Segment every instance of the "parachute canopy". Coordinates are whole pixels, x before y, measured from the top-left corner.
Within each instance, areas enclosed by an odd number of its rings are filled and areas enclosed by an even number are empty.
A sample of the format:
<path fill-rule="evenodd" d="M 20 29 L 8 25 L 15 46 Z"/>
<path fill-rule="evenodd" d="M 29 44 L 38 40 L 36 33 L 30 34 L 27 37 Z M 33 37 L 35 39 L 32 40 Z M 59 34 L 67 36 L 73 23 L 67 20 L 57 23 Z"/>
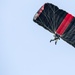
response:
<path fill-rule="evenodd" d="M 44 3 L 46 4 L 42 5 L 42 7 L 38 10 L 36 14 L 34 15 L 33 20 L 35 22 L 39 25 L 43 27 L 52 33 L 55 34 L 55 39 L 53 40 L 56 40 L 60 38 L 61 38 L 68 43 L 74 47 L 75 47 L 75 17 L 70 14 L 67 12 L 61 9 L 60 9 L 56 6 L 50 3 Z"/>

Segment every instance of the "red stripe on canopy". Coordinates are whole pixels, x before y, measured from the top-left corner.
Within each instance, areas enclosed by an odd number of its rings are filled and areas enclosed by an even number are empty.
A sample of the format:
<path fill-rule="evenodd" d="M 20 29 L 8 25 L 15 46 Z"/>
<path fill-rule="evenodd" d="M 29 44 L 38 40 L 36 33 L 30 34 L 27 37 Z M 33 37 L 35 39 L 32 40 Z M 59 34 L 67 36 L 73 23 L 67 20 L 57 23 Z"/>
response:
<path fill-rule="evenodd" d="M 61 36 L 62 34 L 63 36 L 63 34 L 67 28 L 70 24 L 73 18 L 74 18 L 71 14 L 67 14 L 66 16 L 61 23 L 56 31 L 57 34 Z"/>

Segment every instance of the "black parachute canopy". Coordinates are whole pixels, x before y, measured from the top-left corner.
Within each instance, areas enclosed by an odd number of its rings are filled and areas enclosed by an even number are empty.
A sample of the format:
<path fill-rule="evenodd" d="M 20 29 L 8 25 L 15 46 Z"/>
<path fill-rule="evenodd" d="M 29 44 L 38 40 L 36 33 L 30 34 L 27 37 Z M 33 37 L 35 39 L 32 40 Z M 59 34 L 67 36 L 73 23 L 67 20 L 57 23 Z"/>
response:
<path fill-rule="evenodd" d="M 68 43 L 74 47 L 75 47 L 75 17 L 73 16 L 67 12 L 61 9 L 60 9 L 56 6 L 50 3 L 45 3 L 37 12 L 34 16 L 33 21 L 35 22 L 49 31 L 54 34 L 55 34 L 55 39 L 53 39 L 57 41 L 57 39 L 61 38 Z M 52 39 L 51 41 L 53 41 Z"/>

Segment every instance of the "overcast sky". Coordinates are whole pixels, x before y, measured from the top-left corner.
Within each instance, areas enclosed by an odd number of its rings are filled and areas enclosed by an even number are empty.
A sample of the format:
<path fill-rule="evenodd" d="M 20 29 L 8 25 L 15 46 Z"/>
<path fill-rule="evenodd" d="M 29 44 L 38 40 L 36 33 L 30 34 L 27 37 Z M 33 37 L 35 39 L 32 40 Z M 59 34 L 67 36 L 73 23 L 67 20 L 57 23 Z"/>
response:
<path fill-rule="evenodd" d="M 47 2 L 52 3 L 56 5 L 60 8 L 65 10 L 75 16 L 75 1 L 73 0 L 72 1 L 68 0 L 0 0 L 0 75 L 75 75 L 75 48 L 70 45 L 61 39 L 60 42 L 59 40 L 56 46 L 53 41 L 52 43 L 48 42 L 53 38 L 53 34 L 52 34 L 46 30 L 35 23 L 33 21 L 33 17 L 34 15 L 37 11 L 43 4 Z"/>

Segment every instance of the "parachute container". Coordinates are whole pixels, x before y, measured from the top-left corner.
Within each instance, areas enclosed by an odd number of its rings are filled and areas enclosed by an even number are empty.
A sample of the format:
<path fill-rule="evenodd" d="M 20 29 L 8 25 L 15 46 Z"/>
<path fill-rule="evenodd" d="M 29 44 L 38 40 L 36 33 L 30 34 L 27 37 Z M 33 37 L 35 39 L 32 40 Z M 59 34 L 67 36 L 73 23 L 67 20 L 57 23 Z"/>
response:
<path fill-rule="evenodd" d="M 54 34 L 55 35 L 55 39 L 53 40 L 56 40 L 60 38 L 61 38 L 68 43 L 74 47 L 75 47 L 75 17 L 67 12 L 63 10 L 58 8 L 57 6 L 50 3 L 46 3 L 43 5 L 42 6 L 36 13 L 33 18 L 33 21 L 37 23 L 39 25 L 43 27 L 47 30 Z"/>

